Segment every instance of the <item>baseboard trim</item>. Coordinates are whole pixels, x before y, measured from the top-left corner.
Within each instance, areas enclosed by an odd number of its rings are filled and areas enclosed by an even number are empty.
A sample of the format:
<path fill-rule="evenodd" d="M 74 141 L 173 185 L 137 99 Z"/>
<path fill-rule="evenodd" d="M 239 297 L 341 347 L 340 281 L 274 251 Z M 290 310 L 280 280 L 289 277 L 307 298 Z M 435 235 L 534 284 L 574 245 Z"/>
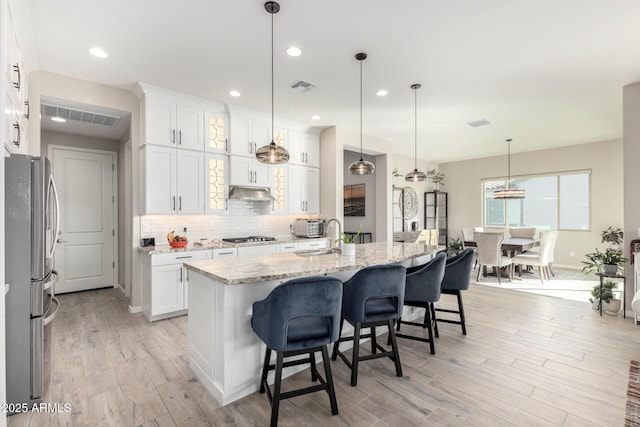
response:
<path fill-rule="evenodd" d="M 142 308 L 141 306 L 137 306 L 133 307 L 129 305 L 128 308 L 129 313 L 134 314 L 134 313 L 138 313 L 142 312 Z"/>

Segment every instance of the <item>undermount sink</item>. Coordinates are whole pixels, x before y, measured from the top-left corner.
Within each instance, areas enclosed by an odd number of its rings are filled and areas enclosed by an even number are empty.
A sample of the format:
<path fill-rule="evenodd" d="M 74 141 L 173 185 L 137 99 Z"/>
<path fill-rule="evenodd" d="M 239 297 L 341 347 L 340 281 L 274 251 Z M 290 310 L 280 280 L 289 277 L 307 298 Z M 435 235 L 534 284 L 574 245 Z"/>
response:
<path fill-rule="evenodd" d="M 314 256 L 330 254 L 338 252 L 340 250 L 337 248 L 325 248 L 321 249 L 301 250 L 294 252 L 294 253 L 299 256 Z"/>

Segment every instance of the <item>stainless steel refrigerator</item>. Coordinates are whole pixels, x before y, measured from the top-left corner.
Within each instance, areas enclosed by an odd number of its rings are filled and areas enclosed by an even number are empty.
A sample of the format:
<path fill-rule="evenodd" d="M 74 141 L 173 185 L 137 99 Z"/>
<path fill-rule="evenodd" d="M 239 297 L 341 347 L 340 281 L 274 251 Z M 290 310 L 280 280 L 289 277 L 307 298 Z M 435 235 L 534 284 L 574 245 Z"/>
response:
<path fill-rule="evenodd" d="M 12 404 L 32 404 L 43 400 L 50 384 L 52 368 L 52 323 L 60 306 L 55 294 L 57 275 L 53 269 L 53 259 L 59 227 L 59 202 L 49 159 L 23 155 L 13 155 L 5 159 L 5 276 L 10 288 L 5 300 L 7 403 Z"/>

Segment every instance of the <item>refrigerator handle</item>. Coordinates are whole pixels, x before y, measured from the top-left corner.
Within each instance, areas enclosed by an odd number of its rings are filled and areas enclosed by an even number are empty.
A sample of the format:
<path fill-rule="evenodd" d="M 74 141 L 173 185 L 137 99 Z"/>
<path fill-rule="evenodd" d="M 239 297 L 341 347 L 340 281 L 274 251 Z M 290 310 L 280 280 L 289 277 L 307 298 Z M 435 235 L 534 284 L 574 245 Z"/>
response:
<path fill-rule="evenodd" d="M 49 255 L 49 258 L 53 258 L 53 257 L 57 243 L 57 238 L 60 228 L 60 207 L 58 194 L 56 185 L 52 175 L 49 178 L 49 187 L 53 190 L 53 194 L 55 203 L 56 215 L 56 226 L 55 231 L 52 237 L 53 242 L 51 248 Z"/>

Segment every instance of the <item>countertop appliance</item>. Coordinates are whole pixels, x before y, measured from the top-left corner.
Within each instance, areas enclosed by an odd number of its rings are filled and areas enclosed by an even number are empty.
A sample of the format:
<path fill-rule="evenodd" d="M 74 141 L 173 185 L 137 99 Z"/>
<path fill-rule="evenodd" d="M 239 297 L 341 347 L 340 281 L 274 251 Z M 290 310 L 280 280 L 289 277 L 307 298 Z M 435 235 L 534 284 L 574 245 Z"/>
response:
<path fill-rule="evenodd" d="M 5 254 L 6 280 L 11 286 L 6 298 L 5 322 L 6 332 L 6 395 L 8 404 L 30 404 L 42 402 L 49 388 L 52 369 L 52 322 L 59 308 L 59 302 L 54 295 L 54 287 L 58 277 L 53 268 L 53 259 L 59 227 L 59 202 L 49 159 L 23 155 L 13 155 L 5 159 L 5 237 L 8 249 Z"/>
<path fill-rule="evenodd" d="M 258 242 L 273 241 L 277 240 L 273 237 L 265 236 L 248 236 L 250 237 L 229 238 L 225 238 L 221 239 L 225 242 L 232 243 L 245 243 Z"/>
<path fill-rule="evenodd" d="M 296 219 L 293 225 L 292 230 L 293 234 L 298 237 L 323 237 L 326 223 L 324 220 L 316 219 Z"/>

